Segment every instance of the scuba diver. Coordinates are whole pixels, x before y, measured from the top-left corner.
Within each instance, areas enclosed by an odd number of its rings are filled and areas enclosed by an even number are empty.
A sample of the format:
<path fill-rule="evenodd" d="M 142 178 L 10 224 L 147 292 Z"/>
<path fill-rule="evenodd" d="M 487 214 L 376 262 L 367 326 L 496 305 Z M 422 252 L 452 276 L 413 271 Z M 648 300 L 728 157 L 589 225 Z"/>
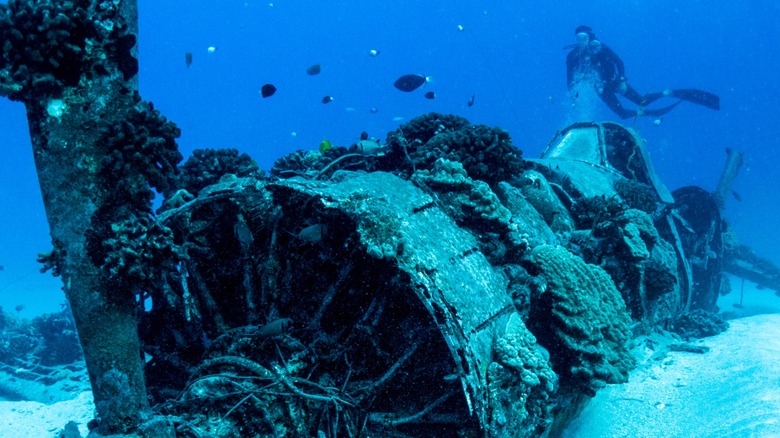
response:
<path fill-rule="evenodd" d="M 699 104 L 719 111 L 719 96 L 708 92 L 694 89 L 667 89 L 663 91 L 642 95 L 629 85 L 625 76 L 624 63 L 614 51 L 597 39 L 591 28 L 587 26 L 578 26 L 575 31 L 577 44 L 564 47 L 564 49 L 572 48 L 566 58 L 568 88 L 574 97 L 578 96 L 576 89 L 578 84 L 585 81 L 592 83 L 601 100 L 605 102 L 610 109 L 623 119 L 641 116 L 659 116 L 667 113 L 683 101 Z M 670 97 L 678 99 L 676 103 L 657 109 L 648 109 L 646 106 L 664 97 Z M 639 106 L 636 110 L 626 109 L 618 99 L 617 93 Z"/>

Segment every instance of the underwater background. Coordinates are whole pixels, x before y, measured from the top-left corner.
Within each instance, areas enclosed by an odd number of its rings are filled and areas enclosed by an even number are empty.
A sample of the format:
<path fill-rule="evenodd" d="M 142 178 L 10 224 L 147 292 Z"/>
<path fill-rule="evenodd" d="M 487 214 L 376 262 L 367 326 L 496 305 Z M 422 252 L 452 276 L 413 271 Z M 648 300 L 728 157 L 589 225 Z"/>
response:
<path fill-rule="evenodd" d="M 253 1 L 187 2 L 139 0 L 140 94 L 183 130 L 179 146 L 186 158 L 196 148 L 235 148 L 252 156 L 263 170 L 270 168 L 274 160 L 297 149 L 316 149 L 324 139 L 346 147 L 358 140 L 362 131 L 383 141 L 387 132 L 419 115 L 433 111 L 460 115 L 472 122 L 505 128 L 526 157 L 537 157 L 559 130 L 584 117 L 594 120 L 619 120 L 599 101 L 572 104 L 566 88 L 564 46 L 574 43 L 574 28 L 585 23 L 625 61 L 628 80 L 641 93 L 673 88 L 700 88 L 721 96 L 721 111 L 684 103 L 661 119 L 645 118 L 621 121 L 644 136 L 658 177 L 671 190 L 692 184 L 713 190 L 725 162 L 725 147 L 744 151 L 745 161 L 724 214 L 742 242 L 776 264 L 780 264 L 780 233 L 777 228 L 780 211 L 780 153 L 777 103 L 780 97 L 777 18 L 780 4 L 774 2 L 634 1 L 551 2 L 547 3 L 449 0 L 415 1 Z M 39 273 L 35 254 L 51 249 L 23 105 L 3 98 L 0 102 L 0 136 L 3 154 L 0 170 L 0 306 L 27 316 L 59 310 L 64 299 L 59 278 Z M 432 79 L 420 89 L 406 94 L 392 87 L 395 79 L 406 74 L 421 74 Z M 263 99 L 258 90 L 269 82 L 278 88 L 275 95 Z M 320 63 L 320 75 L 308 75 L 306 69 Z M 190 67 L 185 63 L 185 53 L 193 53 Z M 427 91 L 435 92 L 435 100 L 423 97 Z M 322 104 L 324 96 L 333 96 L 331 103 Z"/>

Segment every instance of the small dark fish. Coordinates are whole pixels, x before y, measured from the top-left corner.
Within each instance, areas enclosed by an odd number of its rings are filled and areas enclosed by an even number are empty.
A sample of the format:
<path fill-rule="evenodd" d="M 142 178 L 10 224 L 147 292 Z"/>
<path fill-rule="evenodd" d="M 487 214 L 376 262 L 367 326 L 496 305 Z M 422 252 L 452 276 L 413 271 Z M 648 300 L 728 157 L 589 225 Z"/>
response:
<path fill-rule="evenodd" d="M 360 135 L 360 140 L 368 140 L 369 135 L 368 134 L 366 131 L 362 131 Z"/>
<path fill-rule="evenodd" d="M 432 91 L 428 91 L 430 92 L 426 92 L 424 95 L 425 98 L 431 100 L 435 99 L 435 93 Z"/>
<path fill-rule="evenodd" d="M 401 91 L 407 92 L 411 92 L 417 89 L 427 82 L 428 80 L 425 76 L 417 74 L 410 74 L 399 77 L 394 83 L 395 88 Z"/>
<path fill-rule="evenodd" d="M 185 59 L 186 67 L 189 68 L 192 64 L 193 58 L 193 54 L 190 52 L 186 52 L 185 55 Z"/>
<path fill-rule="evenodd" d="M 312 243 L 316 243 L 322 241 L 323 237 L 327 234 L 327 225 L 323 224 L 316 224 L 304 228 L 298 233 L 294 236 L 299 239 L 306 242 Z"/>
<path fill-rule="evenodd" d="M 472 95 L 468 101 L 467 104 L 468 107 L 472 107 L 474 104 L 475 99 L 475 95 Z"/>
<path fill-rule="evenodd" d="M 242 250 L 247 251 L 252 245 L 253 241 L 253 237 L 252 233 L 247 224 L 243 221 L 240 221 L 235 224 L 233 229 L 235 237 L 237 238 L 242 249 Z"/>
<path fill-rule="evenodd" d="M 329 95 L 322 97 L 322 102 L 323 104 L 327 104 L 333 101 L 335 99 L 331 96 Z"/>
<path fill-rule="evenodd" d="M 19 304 L 15 306 L 15 311 L 20 312 L 24 310 L 25 309 L 25 305 L 21 304 Z"/>
<path fill-rule="evenodd" d="M 378 113 L 378 109 L 375 107 L 371 107 L 369 111 L 370 113 L 374 114 Z"/>
<path fill-rule="evenodd" d="M 263 337 L 275 337 L 281 335 L 285 333 L 291 328 L 292 324 L 292 320 L 289 318 L 280 318 L 268 323 L 261 327 L 257 330 L 257 335 Z"/>
<path fill-rule="evenodd" d="M 266 84 L 261 87 L 261 94 L 263 98 L 266 98 L 271 96 L 274 95 L 277 90 L 277 89 L 274 85 L 270 84 Z"/>
<path fill-rule="evenodd" d="M 311 76 L 316 75 L 318 75 L 321 71 L 321 65 L 319 64 L 314 64 L 312 65 L 306 69 L 306 73 Z"/>
<path fill-rule="evenodd" d="M 734 198 L 739 202 L 743 201 L 742 200 L 742 196 L 737 192 L 732 190 L 731 192 Z"/>

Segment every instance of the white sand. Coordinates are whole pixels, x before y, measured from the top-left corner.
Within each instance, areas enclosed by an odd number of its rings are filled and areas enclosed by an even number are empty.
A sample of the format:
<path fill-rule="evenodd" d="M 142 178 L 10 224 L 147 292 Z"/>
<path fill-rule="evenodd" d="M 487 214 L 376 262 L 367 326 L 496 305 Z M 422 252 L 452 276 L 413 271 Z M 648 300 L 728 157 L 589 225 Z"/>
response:
<path fill-rule="evenodd" d="M 94 406 L 91 392 L 86 391 L 80 394 L 74 399 L 47 405 L 42 403 L 29 401 L 21 402 L 12 402 L 6 401 L 0 402 L 0 437 L 27 438 L 39 438 L 54 437 L 70 421 L 77 422 L 82 436 L 86 436 L 88 431 L 86 425 L 94 416 Z"/>
<path fill-rule="evenodd" d="M 780 437 L 780 314 L 754 316 L 730 321 L 730 329 L 722 334 L 696 342 L 711 348 L 706 354 L 671 352 L 664 359 L 641 366 L 631 374 L 630 382 L 623 385 L 612 385 L 600 391 L 563 436 L 570 437 L 604 438 L 615 437 Z"/>

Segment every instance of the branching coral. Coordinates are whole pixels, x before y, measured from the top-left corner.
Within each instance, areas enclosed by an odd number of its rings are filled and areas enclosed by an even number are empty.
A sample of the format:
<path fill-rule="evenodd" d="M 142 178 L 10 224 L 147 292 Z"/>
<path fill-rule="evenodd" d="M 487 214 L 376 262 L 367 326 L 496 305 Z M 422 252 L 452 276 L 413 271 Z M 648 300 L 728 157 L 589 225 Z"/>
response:
<path fill-rule="evenodd" d="M 460 162 L 470 177 L 486 182 L 492 186 L 509 179 L 523 170 L 522 152 L 513 145 L 508 133 L 502 129 L 489 127 L 484 125 L 470 125 L 467 120 L 454 116 L 444 116 L 433 112 L 415 119 L 388 135 L 387 144 L 392 148 L 391 156 L 410 162 L 412 170 L 431 169 L 438 159 L 443 159 Z M 385 160 L 392 170 L 402 167 L 392 159 Z"/>
<path fill-rule="evenodd" d="M 129 282 L 146 291 L 155 286 L 162 278 L 164 272 L 175 272 L 178 261 L 184 258 L 183 251 L 173 242 L 173 234 L 170 229 L 150 219 L 128 219 L 111 224 L 111 233 L 102 239 L 94 237 L 89 240 L 90 246 L 90 254 L 95 260 L 95 264 L 101 268 L 106 277 L 119 282 Z"/>
<path fill-rule="evenodd" d="M 415 151 L 418 146 L 423 145 L 435 136 L 447 132 L 456 131 L 469 125 L 469 121 L 465 118 L 453 115 L 447 115 L 433 112 L 415 118 L 409 122 L 400 126 L 398 129 L 388 134 L 386 142 L 394 151 L 404 153 L 403 149 L 408 148 L 405 152 L 409 153 Z"/>
<path fill-rule="evenodd" d="M 32 95 L 53 97 L 61 93 L 64 87 L 77 86 L 82 77 L 88 79 L 94 74 L 103 74 L 106 70 L 100 65 L 107 60 L 116 64 L 127 80 L 137 72 L 137 60 L 129 53 L 137 41 L 133 34 L 119 36 L 125 29 L 114 2 L 97 2 L 79 1 L 57 2 L 50 0 L 11 0 L 6 4 L 0 4 L 0 41 L 4 42 L 0 50 L 0 92 L 14 100 L 32 101 Z"/>
<path fill-rule="evenodd" d="M 61 275 L 61 267 L 64 254 L 63 255 L 62 243 L 56 240 L 53 241 L 54 247 L 50 252 L 39 253 L 36 260 L 43 265 L 40 269 L 40 272 L 44 273 L 50 271 L 53 276 L 57 277 Z"/>
<path fill-rule="evenodd" d="M 180 174 L 177 179 L 177 188 L 185 190 L 193 195 L 197 195 L 202 188 L 217 183 L 221 177 L 227 174 L 232 174 L 238 177 L 258 177 L 262 175 L 257 164 L 250 156 L 245 153 L 239 154 L 237 149 L 195 149 L 192 155 L 180 168 Z"/>
<path fill-rule="evenodd" d="M 440 157 L 460 162 L 471 178 L 484 181 L 494 187 L 499 181 L 505 181 L 518 174 L 523 170 L 522 152 L 514 146 L 508 133 L 502 129 L 490 127 L 483 125 L 467 125 L 455 131 L 447 131 L 435 136 L 419 150 L 426 157 Z M 413 160 L 416 154 L 412 154 Z"/>
<path fill-rule="evenodd" d="M 102 133 L 108 153 L 102 160 L 101 174 L 107 181 L 121 181 L 131 176 L 142 176 L 149 186 L 165 194 L 175 187 L 175 179 L 178 163 L 183 159 L 175 141 L 180 135 L 180 131 L 173 122 L 169 122 L 153 105 L 138 98 L 135 106 L 127 111 L 124 118 L 114 125 L 108 127 Z"/>
<path fill-rule="evenodd" d="M 180 134 L 179 129 L 150 104 L 136 96 L 134 106 L 128 108 L 115 124 L 106 126 L 100 133 L 106 152 L 100 163 L 99 174 L 106 187 L 113 187 L 113 190 L 91 219 L 91 228 L 86 232 L 89 255 L 95 265 L 100 267 L 106 276 L 116 282 L 135 285 L 148 290 L 161 275 L 162 270 L 174 272 L 176 263 L 180 258 L 180 250 L 173 242 L 172 234 L 169 229 L 153 221 L 151 214 L 152 187 L 170 196 L 176 187 L 177 165 L 182 158 L 175 140 Z"/>
<path fill-rule="evenodd" d="M 615 197 L 607 197 L 602 195 L 593 197 L 580 198 L 572 205 L 571 214 L 576 223 L 578 229 L 595 231 L 598 225 L 610 221 L 618 214 L 627 208 L 625 204 Z"/>
<path fill-rule="evenodd" d="M 649 214 L 654 212 L 657 208 L 659 199 L 655 191 L 648 185 L 632 180 L 618 180 L 614 185 L 615 190 L 630 208 L 637 209 Z"/>

